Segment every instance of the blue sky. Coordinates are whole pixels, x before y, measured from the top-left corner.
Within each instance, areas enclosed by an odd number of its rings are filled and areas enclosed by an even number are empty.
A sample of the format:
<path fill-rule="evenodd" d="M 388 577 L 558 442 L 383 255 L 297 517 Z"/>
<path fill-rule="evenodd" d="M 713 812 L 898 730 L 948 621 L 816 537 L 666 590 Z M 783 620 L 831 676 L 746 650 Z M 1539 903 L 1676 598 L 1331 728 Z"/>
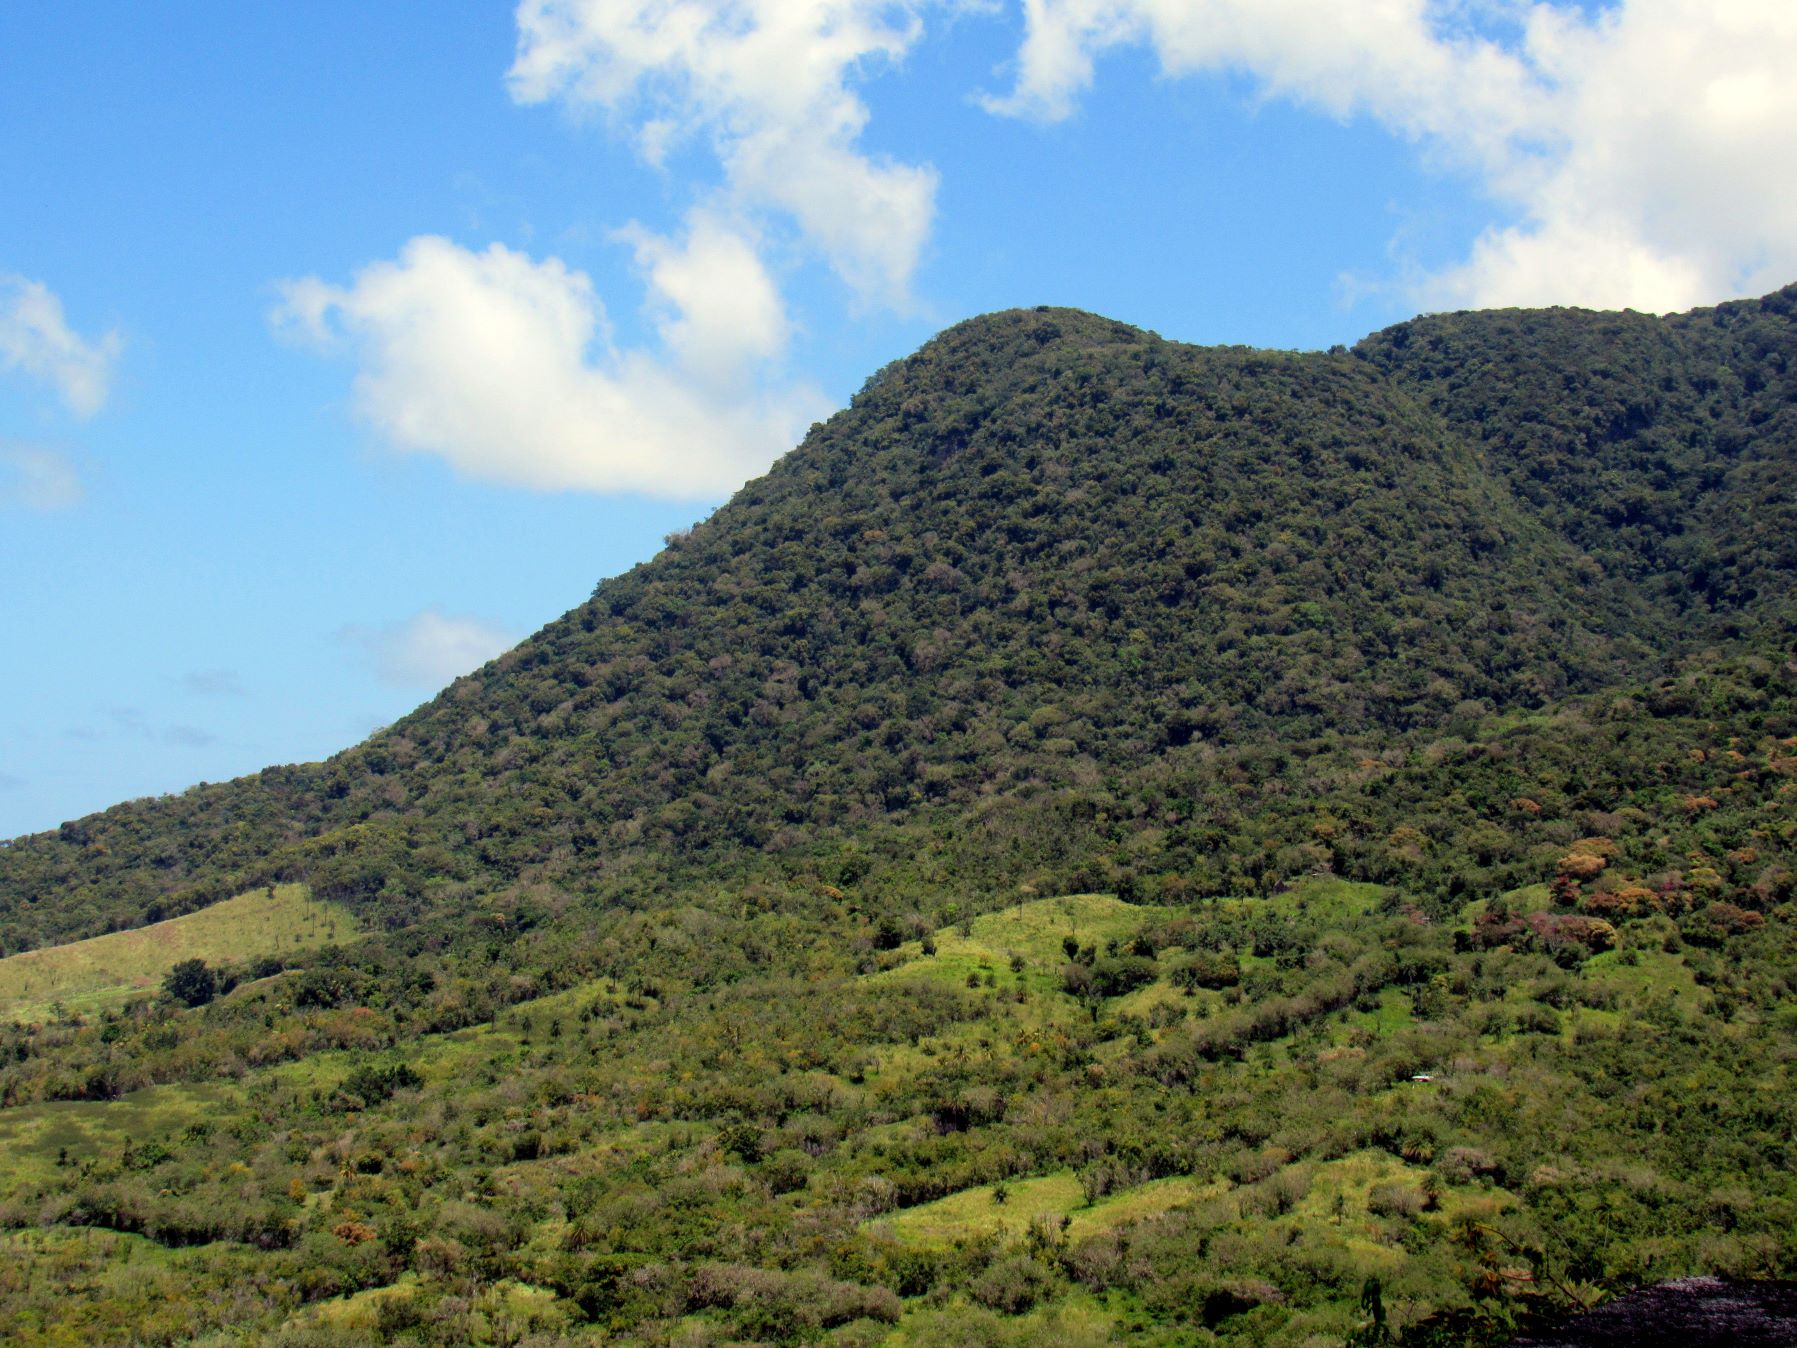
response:
<path fill-rule="evenodd" d="M 1345 342 L 1423 309 L 1520 302 L 1679 309 L 1797 280 L 1797 175 L 1770 170 L 1797 162 L 1797 9 L 1782 0 L 1633 0 L 1609 6 L 1408 0 L 526 0 L 526 4 L 71 4 L 0 9 L 0 576 L 0 836 L 38 830 L 123 799 L 334 753 L 559 614 L 725 498 L 879 367 L 963 316 L 1016 304 L 1078 304 L 1183 340 L 1310 348 Z"/>

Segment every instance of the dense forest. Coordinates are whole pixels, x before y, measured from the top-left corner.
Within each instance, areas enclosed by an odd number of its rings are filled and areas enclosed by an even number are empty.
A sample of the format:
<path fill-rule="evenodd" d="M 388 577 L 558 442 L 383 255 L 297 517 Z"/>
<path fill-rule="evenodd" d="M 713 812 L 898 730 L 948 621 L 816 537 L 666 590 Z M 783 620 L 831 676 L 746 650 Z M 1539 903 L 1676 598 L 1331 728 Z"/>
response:
<path fill-rule="evenodd" d="M 1797 1090 L 1797 629 L 1797 287 L 1672 318 L 1553 309 L 1426 316 L 1327 354 L 1193 348 L 1069 309 L 1016 310 L 964 322 L 871 378 L 848 408 L 657 557 L 384 732 L 332 759 L 115 808 L 0 847 L 1 1332 L 9 1342 L 558 1343 L 1501 1343 L 1629 1288 L 1688 1273 L 1797 1277 Z M 249 894 L 304 897 L 303 927 L 178 965 L 136 997 L 73 981 L 94 942 L 215 917 Z"/>

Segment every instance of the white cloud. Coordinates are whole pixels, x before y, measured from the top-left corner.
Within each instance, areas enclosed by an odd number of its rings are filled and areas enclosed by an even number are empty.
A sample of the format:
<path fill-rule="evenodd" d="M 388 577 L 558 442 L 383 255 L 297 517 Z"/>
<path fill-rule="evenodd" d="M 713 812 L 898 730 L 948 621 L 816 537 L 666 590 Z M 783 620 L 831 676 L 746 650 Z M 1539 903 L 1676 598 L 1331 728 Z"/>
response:
<path fill-rule="evenodd" d="M 311 278 L 285 283 L 276 324 L 352 349 L 360 362 L 355 397 L 360 414 L 401 449 L 438 454 L 466 476 L 543 490 L 638 491 L 671 497 L 704 497 L 728 492 L 769 465 L 825 407 L 809 386 L 769 388 L 751 378 L 751 367 L 780 353 L 787 328 L 784 310 L 750 243 L 714 218 L 700 216 L 678 244 L 637 231 L 631 236 L 649 283 L 669 356 L 613 348 L 604 338 L 604 311 L 588 277 L 552 257 L 541 262 L 497 244 L 478 254 L 439 237 L 415 237 L 394 261 L 370 264 L 345 288 Z"/>
<path fill-rule="evenodd" d="M 1456 150 L 1480 159 L 1500 158 L 1511 138 L 1543 132 L 1527 94 L 1530 76 L 1521 61 L 1486 38 L 1440 30 L 1429 21 L 1425 0 L 1242 0 L 1023 0 L 1028 33 L 1018 57 L 1016 83 L 1010 96 L 986 100 L 993 110 L 1052 119 L 1070 114 L 1077 94 L 1092 81 L 1094 56 L 1113 46 L 1144 42 L 1152 46 L 1169 76 L 1244 71 L 1259 77 L 1268 94 L 1309 104 L 1338 118 L 1367 113 L 1409 137 L 1453 135 Z"/>
<path fill-rule="evenodd" d="M 115 331 L 90 342 L 68 327 L 60 298 L 44 284 L 17 275 L 0 275 L 0 366 L 18 371 L 54 387 L 72 413 L 83 418 L 95 414 L 106 401 L 111 368 L 123 343 Z"/>
<path fill-rule="evenodd" d="M 770 208 L 789 215 L 862 298 L 903 306 L 932 221 L 937 178 L 933 169 L 867 154 L 857 146 L 869 113 L 851 85 L 871 67 L 898 62 L 921 36 L 920 0 L 523 0 L 518 10 L 519 49 L 508 79 L 514 98 L 529 103 L 558 99 L 573 107 L 598 107 L 629 121 L 645 159 L 659 164 L 674 144 L 700 136 L 710 142 L 738 207 Z"/>
<path fill-rule="evenodd" d="M 1364 115 L 1421 144 L 1430 156 L 1470 170 L 1518 220 L 1486 231 L 1464 263 L 1424 283 L 1419 300 L 1473 305 L 1567 303 L 1666 310 L 1770 288 L 1797 276 L 1797 176 L 1785 170 L 1797 153 L 1797 7 L 1786 0 L 1624 0 L 1590 14 L 1573 5 L 1364 0 L 1023 0 L 1027 29 L 1011 93 L 988 104 L 996 110 L 1051 119 L 1069 114 L 1104 50 L 1126 43 L 1149 44 L 1170 76 L 1233 70 L 1253 75 L 1268 95 L 1307 104 L 1339 118 Z M 1467 27 L 1467 15 L 1517 19 L 1502 38 Z"/>
<path fill-rule="evenodd" d="M 0 440 L 0 504 L 45 512 L 69 509 L 84 500 L 84 487 L 74 465 L 66 454 L 48 447 Z"/>
<path fill-rule="evenodd" d="M 682 367 L 711 388 L 740 388 L 754 364 L 775 359 L 784 350 L 791 326 L 777 289 L 747 238 L 703 213 L 694 219 L 684 246 L 634 227 L 622 233 L 633 245 L 651 290 L 660 338 Z"/>
<path fill-rule="evenodd" d="M 478 619 L 447 615 L 429 608 L 404 621 L 377 627 L 353 625 L 340 630 L 339 639 L 364 651 L 380 680 L 394 686 L 439 688 L 495 658 L 516 643 L 516 637 Z"/>

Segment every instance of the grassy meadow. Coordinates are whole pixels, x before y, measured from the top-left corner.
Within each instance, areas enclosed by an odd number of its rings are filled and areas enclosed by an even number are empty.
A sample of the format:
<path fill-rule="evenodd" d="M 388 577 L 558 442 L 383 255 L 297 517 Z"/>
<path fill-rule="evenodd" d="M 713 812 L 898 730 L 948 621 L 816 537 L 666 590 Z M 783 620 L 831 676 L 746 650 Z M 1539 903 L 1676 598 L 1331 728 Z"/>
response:
<path fill-rule="evenodd" d="M 57 1004 L 72 1012 L 93 1011 L 156 991 L 171 967 L 184 960 L 201 959 L 212 965 L 286 956 L 347 940 L 359 932 L 354 918 L 338 906 L 314 900 L 303 885 L 281 885 L 255 890 L 185 915 L 146 926 L 0 959 L 0 1020 L 31 1021 L 49 1018 Z"/>

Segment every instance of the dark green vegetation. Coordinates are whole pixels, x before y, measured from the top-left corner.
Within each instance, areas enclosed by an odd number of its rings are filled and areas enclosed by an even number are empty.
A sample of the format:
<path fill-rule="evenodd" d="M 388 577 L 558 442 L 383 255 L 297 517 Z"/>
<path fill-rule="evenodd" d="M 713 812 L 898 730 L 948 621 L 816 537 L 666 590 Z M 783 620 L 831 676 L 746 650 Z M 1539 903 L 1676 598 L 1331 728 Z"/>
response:
<path fill-rule="evenodd" d="M 269 968 L 190 969 L 155 1001 L 19 1026 L 0 1034 L 0 1219 L 14 1256 L 0 1270 L 0 1331 L 9 1341 L 842 1342 L 1479 1342 L 1634 1284 L 1692 1271 L 1792 1276 L 1797 1025 L 1797 664 L 1792 660 L 1797 291 L 1667 320 L 1561 311 L 1422 318 L 1327 356 L 1191 349 L 1071 311 L 1010 312 L 964 324 L 872 379 L 851 407 L 662 555 L 384 733 L 332 760 L 112 810 L 0 849 L 0 929 L 9 952 L 131 927 L 277 882 L 350 909 L 367 936 Z"/>

